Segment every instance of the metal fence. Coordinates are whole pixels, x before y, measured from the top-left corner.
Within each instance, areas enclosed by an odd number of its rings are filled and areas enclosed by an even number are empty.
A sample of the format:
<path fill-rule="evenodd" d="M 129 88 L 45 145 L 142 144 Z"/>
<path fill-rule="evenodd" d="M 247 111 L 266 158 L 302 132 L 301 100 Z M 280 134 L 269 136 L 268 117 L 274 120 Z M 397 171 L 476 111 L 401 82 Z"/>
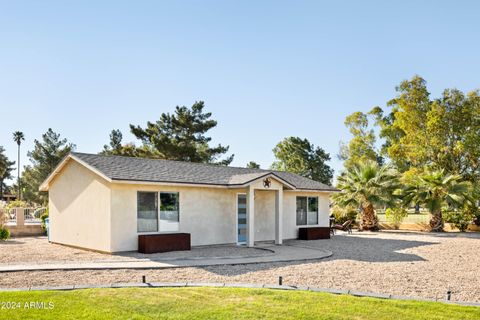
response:
<path fill-rule="evenodd" d="M 17 215 L 17 208 L 12 208 L 10 209 L 4 209 L 5 211 L 6 219 L 6 223 L 9 224 L 16 225 Z"/>
<path fill-rule="evenodd" d="M 24 220 L 25 224 L 36 224 L 41 223 L 41 216 L 46 212 L 46 208 L 42 207 L 38 207 L 40 208 L 24 208 Z"/>
<path fill-rule="evenodd" d="M 43 207 L 32 207 L 28 208 L 20 208 L 0 209 L 3 210 L 7 225 L 17 225 L 18 218 L 23 212 L 23 224 L 41 224 L 42 220 L 41 221 L 41 216 L 46 212 L 47 208 Z"/>

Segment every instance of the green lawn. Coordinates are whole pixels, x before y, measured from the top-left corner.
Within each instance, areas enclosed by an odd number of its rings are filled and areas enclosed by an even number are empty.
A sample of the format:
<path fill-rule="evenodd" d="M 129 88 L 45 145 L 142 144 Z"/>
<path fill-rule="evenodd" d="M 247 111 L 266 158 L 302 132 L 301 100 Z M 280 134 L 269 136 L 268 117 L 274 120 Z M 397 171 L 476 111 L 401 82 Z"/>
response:
<path fill-rule="evenodd" d="M 480 319 L 480 308 L 425 302 L 387 300 L 301 291 L 286 291 L 261 289 L 213 288 L 126 288 L 124 289 L 95 289 L 64 291 L 0 292 L 0 298 L 3 308 L 5 302 L 21 302 L 20 309 L 0 310 L 0 319 L 149 319 L 153 318 L 178 319 L 345 319 L 392 319 L 396 320 L 409 319 Z M 54 304 L 53 309 L 32 309 L 24 308 L 24 302 L 43 302 L 47 306 L 50 301 Z"/>

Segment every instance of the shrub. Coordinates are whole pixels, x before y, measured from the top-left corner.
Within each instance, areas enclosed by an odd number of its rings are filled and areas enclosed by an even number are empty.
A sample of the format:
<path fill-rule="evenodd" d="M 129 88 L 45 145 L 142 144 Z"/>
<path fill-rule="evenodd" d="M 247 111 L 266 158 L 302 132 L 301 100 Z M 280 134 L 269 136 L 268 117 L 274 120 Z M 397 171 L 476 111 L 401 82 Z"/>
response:
<path fill-rule="evenodd" d="M 402 221 L 406 218 L 408 214 L 406 209 L 404 208 L 387 208 L 385 212 L 385 215 L 386 219 L 394 225 L 394 228 L 398 230 Z"/>
<path fill-rule="evenodd" d="M 348 220 L 352 220 L 355 223 L 356 218 L 358 214 L 358 210 L 356 208 L 349 206 L 345 207 L 341 207 L 337 205 L 336 205 L 332 207 L 331 212 L 333 215 L 337 224 L 342 224 Z"/>
<path fill-rule="evenodd" d="M 44 231 L 46 234 L 47 229 L 46 228 L 46 224 L 45 220 L 49 217 L 48 208 L 47 209 L 44 214 L 41 215 L 40 218 L 42 222 L 41 224 Z"/>
<path fill-rule="evenodd" d="M 4 241 L 10 238 L 10 232 L 7 228 L 3 226 L 4 227 L 0 227 L 0 241 Z"/>
<path fill-rule="evenodd" d="M 462 210 L 462 211 L 467 217 L 467 218 L 471 217 L 472 221 L 470 221 L 478 226 L 480 226 L 480 210 L 478 206 L 470 203 L 471 204 L 467 204 Z"/>
<path fill-rule="evenodd" d="M 472 221 L 474 217 L 472 213 L 468 210 L 465 210 L 461 211 L 447 211 L 444 213 L 444 217 L 445 221 L 451 223 L 462 232 L 464 232 L 467 230 L 468 226 Z"/>
<path fill-rule="evenodd" d="M 28 206 L 27 202 L 19 200 L 17 200 L 9 202 L 7 206 L 6 207 L 7 210 L 9 210 L 13 208 L 24 208 L 28 207 Z"/>

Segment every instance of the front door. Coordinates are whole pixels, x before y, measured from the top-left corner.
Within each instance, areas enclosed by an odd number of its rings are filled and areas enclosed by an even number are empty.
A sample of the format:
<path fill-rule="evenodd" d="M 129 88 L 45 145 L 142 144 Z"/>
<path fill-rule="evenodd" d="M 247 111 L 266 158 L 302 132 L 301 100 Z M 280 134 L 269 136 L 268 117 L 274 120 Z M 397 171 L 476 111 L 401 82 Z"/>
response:
<path fill-rule="evenodd" d="M 246 195 L 244 194 L 238 194 L 237 197 L 237 243 L 240 244 L 246 244 L 247 223 L 246 210 Z"/>

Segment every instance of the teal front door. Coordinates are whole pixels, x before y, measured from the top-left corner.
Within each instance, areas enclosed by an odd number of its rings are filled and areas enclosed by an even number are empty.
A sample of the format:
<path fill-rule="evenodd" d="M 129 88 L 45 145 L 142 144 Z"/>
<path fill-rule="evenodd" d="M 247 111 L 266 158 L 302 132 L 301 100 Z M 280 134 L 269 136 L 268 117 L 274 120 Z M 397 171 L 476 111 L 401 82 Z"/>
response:
<path fill-rule="evenodd" d="M 240 244 L 245 244 L 246 242 L 247 223 L 246 212 L 246 195 L 244 194 L 238 194 L 237 197 L 237 243 Z"/>

